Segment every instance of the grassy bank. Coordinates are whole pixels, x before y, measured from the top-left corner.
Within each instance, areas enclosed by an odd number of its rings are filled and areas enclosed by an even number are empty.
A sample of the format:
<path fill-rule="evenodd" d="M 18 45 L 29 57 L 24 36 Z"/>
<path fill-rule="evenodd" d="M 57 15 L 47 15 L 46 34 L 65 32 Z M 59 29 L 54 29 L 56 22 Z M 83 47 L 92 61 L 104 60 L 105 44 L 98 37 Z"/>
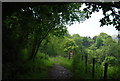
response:
<path fill-rule="evenodd" d="M 52 59 L 53 58 L 51 58 L 47 55 L 43 54 L 45 53 L 40 53 L 40 51 L 35 58 L 35 60 L 33 61 L 28 61 L 23 64 L 21 63 L 17 63 L 19 64 L 18 67 L 14 67 L 10 66 L 9 67 L 6 71 L 6 73 L 4 75 L 4 79 L 45 79 L 48 75 L 48 70 L 53 67 L 55 63 Z M 13 73 L 14 73 L 14 77 L 12 77 Z M 13 72 L 11 69 L 11 68 L 14 70 Z"/>

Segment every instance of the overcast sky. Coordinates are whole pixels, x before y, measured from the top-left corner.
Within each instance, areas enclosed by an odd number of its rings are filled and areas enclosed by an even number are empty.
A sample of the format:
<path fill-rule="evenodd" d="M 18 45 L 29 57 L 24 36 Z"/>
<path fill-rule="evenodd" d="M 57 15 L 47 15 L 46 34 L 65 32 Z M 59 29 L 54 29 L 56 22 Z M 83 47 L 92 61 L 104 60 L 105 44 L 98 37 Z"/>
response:
<path fill-rule="evenodd" d="M 81 36 L 86 36 L 95 37 L 93 36 L 98 35 L 102 32 L 107 33 L 107 34 L 112 36 L 113 35 L 117 35 L 118 34 L 118 30 L 114 29 L 116 28 L 111 25 L 108 26 L 106 25 L 102 27 L 100 27 L 100 23 L 99 20 L 104 17 L 102 13 L 102 10 L 98 11 L 100 12 L 96 12 L 91 15 L 91 18 L 90 18 L 86 20 L 82 23 L 79 24 L 79 23 L 74 24 L 70 26 L 67 26 L 68 30 L 71 35 L 75 34 L 79 34 Z"/>

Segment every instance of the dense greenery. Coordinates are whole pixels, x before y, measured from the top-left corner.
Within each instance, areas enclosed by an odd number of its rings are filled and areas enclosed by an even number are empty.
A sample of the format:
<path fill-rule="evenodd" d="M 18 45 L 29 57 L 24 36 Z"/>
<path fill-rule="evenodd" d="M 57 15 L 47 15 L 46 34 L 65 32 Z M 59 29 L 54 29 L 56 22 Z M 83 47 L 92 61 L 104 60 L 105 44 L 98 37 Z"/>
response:
<path fill-rule="evenodd" d="M 46 48 L 42 48 L 43 51 L 43 49 L 47 49 L 46 51 L 50 49 L 52 52 L 53 53 L 49 52 L 48 51 L 48 55 L 57 56 L 59 56 L 54 58 L 59 60 L 58 62 L 63 66 L 69 69 L 73 72 L 73 78 L 78 79 L 92 79 L 92 61 L 94 57 L 95 59 L 95 79 L 103 79 L 104 68 L 104 64 L 107 63 L 108 63 L 108 78 L 111 79 L 119 79 L 119 75 L 120 67 L 119 69 L 120 61 L 120 56 L 118 51 L 119 51 L 120 47 L 118 43 L 119 41 L 118 42 L 113 39 L 112 38 L 111 36 L 106 34 L 107 33 L 100 33 L 99 35 L 92 38 L 88 37 L 84 37 L 80 36 L 77 34 L 72 35 L 72 36 L 67 33 L 64 37 L 65 38 L 60 38 L 53 36 L 51 36 L 51 40 L 48 42 L 52 42 L 46 45 Z M 74 50 L 74 54 L 73 58 L 69 60 L 67 55 L 69 50 Z M 88 66 L 87 68 L 88 70 L 86 74 L 85 67 L 85 56 L 88 56 Z M 51 44 L 53 46 L 52 49 L 49 45 Z M 51 50 L 54 48 L 56 50 Z M 97 37 L 96 38 L 96 39 L 93 38 Z M 49 40 L 44 40 L 47 41 Z M 55 43 L 52 43 L 53 42 Z M 66 51 L 63 51 L 64 50 Z"/>
<path fill-rule="evenodd" d="M 48 55 L 46 55 L 43 53 L 38 52 L 38 53 L 33 63 L 33 61 L 27 61 L 27 62 L 23 64 L 24 63 L 18 63 L 20 64 L 16 66 L 20 68 L 13 67 L 11 63 L 9 63 L 5 66 L 3 66 L 3 71 L 4 71 L 3 75 L 3 79 L 43 79 L 47 78 L 49 70 L 49 68 L 52 68 L 53 67 L 55 63 L 52 59 L 53 58 L 49 58 Z M 23 60 L 26 60 L 27 55 L 22 55 Z M 22 54 L 27 54 L 25 52 L 27 51 L 25 50 L 24 51 L 23 49 Z"/>
<path fill-rule="evenodd" d="M 101 79 L 103 78 L 104 68 L 104 64 L 107 63 L 108 63 L 108 78 L 111 79 L 115 79 L 117 78 L 118 80 L 120 73 L 119 75 L 120 67 L 119 69 L 120 62 L 119 58 L 120 56 L 118 50 L 119 52 L 120 47 L 118 46 L 118 42 L 116 42 L 116 41 L 112 39 L 113 38 L 105 33 L 100 33 L 100 35 L 98 35 L 95 41 L 97 41 L 93 43 L 94 40 L 90 38 L 88 38 L 89 42 L 91 39 L 92 41 L 88 43 L 90 44 L 91 42 L 91 46 L 87 47 L 83 45 L 84 47 L 84 52 L 76 53 L 76 54 L 73 60 L 73 66 L 72 66 L 74 70 L 74 74 L 75 72 L 74 77 L 77 79 L 92 79 L 92 61 L 94 57 L 95 59 L 95 79 Z M 88 63 L 87 68 L 88 70 L 86 74 L 85 70 L 85 57 L 82 61 L 82 56 L 88 56 Z M 113 75 L 114 73 L 114 77 Z"/>
<path fill-rule="evenodd" d="M 102 33 L 99 35 L 92 38 L 88 37 L 84 37 L 80 36 L 77 34 L 72 35 L 72 36 L 68 33 L 66 25 L 71 25 L 75 23 L 76 22 L 82 22 L 89 18 L 92 12 L 96 11 L 101 9 L 100 6 L 97 9 L 97 5 L 103 5 L 105 4 L 99 3 L 101 4 L 95 3 L 86 3 L 86 5 L 90 5 L 87 8 L 82 11 L 81 12 L 80 8 L 83 3 L 45 3 L 41 4 L 35 3 L 3 3 L 3 29 L 2 27 L 3 33 L 2 32 L 3 36 L 2 42 L 3 40 L 2 48 L 3 56 L 2 54 L 3 60 L 3 79 L 42 79 L 47 77 L 48 70 L 53 67 L 55 63 L 53 59 L 59 59 L 60 64 L 71 70 L 73 73 L 73 78 L 83 79 L 87 78 L 91 78 L 90 73 L 91 75 L 91 67 L 92 59 L 95 58 L 97 63 L 96 64 L 96 78 L 103 78 L 103 66 L 105 62 L 109 63 L 109 69 L 108 75 L 109 73 L 109 78 L 119 78 L 120 72 L 119 68 L 120 58 L 119 51 L 120 53 L 120 45 L 116 41 L 112 39 L 113 38 L 105 33 Z M 111 14 L 109 14 L 113 16 L 113 21 L 110 21 L 108 17 L 107 18 L 107 23 L 102 21 L 106 19 L 100 21 L 102 25 L 102 26 L 106 24 L 113 24 L 119 30 L 118 25 L 119 27 L 118 18 L 119 12 L 114 11 L 114 8 L 116 4 L 117 5 L 117 9 L 119 5 L 117 3 L 114 5 L 110 6 L 110 8 L 106 8 L 106 9 L 102 6 L 101 6 L 103 10 L 105 17 L 106 18 L 108 9 L 109 10 L 113 10 Z M 88 74 L 85 73 L 84 58 L 86 56 L 88 56 L 88 61 L 89 59 L 88 66 Z M 68 60 L 68 53 L 69 51 L 73 51 L 74 55 L 72 59 Z M 94 6 L 90 12 L 91 8 L 90 6 Z M 55 56 L 59 56 L 60 57 L 55 57 Z M 16 7 L 12 7 L 15 6 L 16 4 Z"/>

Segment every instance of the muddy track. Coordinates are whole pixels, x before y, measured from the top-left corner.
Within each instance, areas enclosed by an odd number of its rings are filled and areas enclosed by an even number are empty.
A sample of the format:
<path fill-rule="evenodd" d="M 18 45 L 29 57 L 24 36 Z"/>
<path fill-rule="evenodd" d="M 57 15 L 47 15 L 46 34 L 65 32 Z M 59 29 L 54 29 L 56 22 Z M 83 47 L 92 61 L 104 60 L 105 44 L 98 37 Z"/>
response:
<path fill-rule="evenodd" d="M 56 63 L 54 67 L 50 69 L 49 74 L 49 79 L 71 79 L 72 78 L 72 74 L 71 71 L 65 68 L 58 63 Z M 58 61 L 56 58 L 55 61 Z"/>

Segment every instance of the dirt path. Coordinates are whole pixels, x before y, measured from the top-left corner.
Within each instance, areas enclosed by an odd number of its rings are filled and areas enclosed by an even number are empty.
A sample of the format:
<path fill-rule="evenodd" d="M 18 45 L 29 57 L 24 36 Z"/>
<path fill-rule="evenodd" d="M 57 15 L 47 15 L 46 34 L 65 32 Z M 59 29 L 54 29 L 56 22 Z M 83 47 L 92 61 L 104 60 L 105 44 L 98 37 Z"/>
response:
<path fill-rule="evenodd" d="M 52 79 L 71 79 L 72 77 L 72 72 L 71 74 L 70 70 L 67 69 L 62 66 L 58 63 L 56 63 L 54 67 L 50 70 L 49 74 L 49 78 Z M 55 61 L 58 61 L 56 58 Z"/>

